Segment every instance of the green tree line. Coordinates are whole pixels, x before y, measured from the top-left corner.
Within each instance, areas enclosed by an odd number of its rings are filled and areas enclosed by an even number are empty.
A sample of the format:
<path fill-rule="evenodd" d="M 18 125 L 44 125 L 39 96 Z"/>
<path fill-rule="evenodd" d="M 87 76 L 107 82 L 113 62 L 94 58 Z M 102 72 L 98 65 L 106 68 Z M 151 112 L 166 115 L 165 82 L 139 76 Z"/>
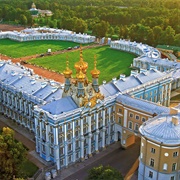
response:
<path fill-rule="evenodd" d="M 35 0 L 33 1 L 38 9 L 47 9 L 53 11 L 53 16 L 49 17 L 42 17 L 32 18 L 29 10 L 32 4 L 32 0 L 5 0 L 7 1 L 0 0 L 1 5 L 0 10 L 0 18 L 5 21 L 13 21 L 23 25 L 34 26 L 47 26 L 57 28 L 69 29 L 78 33 L 88 33 L 100 37 L 110 37 L 114 39 L 122 38 L 144 43 L 155 46 L 158 44 L 164 44 L 180 46 L 180 5 L 179 0 L 103 0 Z"/>

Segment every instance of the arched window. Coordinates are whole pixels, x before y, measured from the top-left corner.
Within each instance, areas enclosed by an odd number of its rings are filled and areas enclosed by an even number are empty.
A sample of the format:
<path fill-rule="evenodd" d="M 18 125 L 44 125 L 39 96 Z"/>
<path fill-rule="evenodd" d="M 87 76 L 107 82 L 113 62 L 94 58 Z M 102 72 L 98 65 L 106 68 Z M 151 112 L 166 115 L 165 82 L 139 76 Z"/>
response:
<path fill-rule="evenodd" d="M 163 165 L 163 170 L 167 170 L 168 165 L 165 163 Z"/>

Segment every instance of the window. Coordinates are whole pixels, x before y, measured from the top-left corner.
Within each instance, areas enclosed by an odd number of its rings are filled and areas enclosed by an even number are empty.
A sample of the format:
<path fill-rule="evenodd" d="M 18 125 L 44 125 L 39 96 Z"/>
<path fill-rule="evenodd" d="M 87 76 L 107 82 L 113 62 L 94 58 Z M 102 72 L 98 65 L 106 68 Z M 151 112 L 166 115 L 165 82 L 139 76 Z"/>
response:
<path fill-rule="evenodd" d="M 118 123 L 121 124 L 122 122 L 122 118 L 120 117 L 118 117 Z"/>
<path fill-rule="evenodd" d="M 118 111 L 120 113 L 122 113 L 122 109 L 119 108 Z"/>
<path fill-rule="evenodd" d="M 176 169 L 176 163 L 173 163 L 172 166 L 172 171 L 175 171 Z"/>
<path fill-rule="evenodd" d="M 71 147 L 72 144 L 68 144 L 68 151 L 69 151 L 73 150 L 71 149 L 72 145 Z"/>
<path fill-rule="evenodd" d="M 77 149 L 79 146 L 79 141 L 78 142 L 77 140 L 75 145 Z"/>
<path fill-rule="evenodd" d="M 136 115 L 135 118 L 137 120 L 141 119 L 140 118 L 139 115 Z"/>
<path fill-rule="evenodd" d="M 133 113 L 131 113 L 130 112 L 129 117 L 133 118 Z"/>
<path fill-rule="evenodd" d="M 153 172 L 151 171 L 149 171 L 149 177 L 152 178 L 153 178 Z"/>
<path fill-rule="evenodd" d="M 142 122 L 145 122 L 146 120 L 146 118 L 144 117 L 142 117 Z"/>
<path fill-rule="evenodd" d="M 54 156 L 54 150 L 51 146 L 50 151 L 51 156 Z"/>
<path fill-rule="evenodd" d="M 173 157 L 177 157 L 178 156 L 178 152 L 173 152 Z"/>
<path fill-rule="evenodd" d="M 131 129 L 132 129 L 132 123 L 133 122 L 129 121 L 128 128 Z"/>
<path fill-rule="evenodd" d="M 142 152 L 140 157 L 141 157 L 142 160 L 143 156 L 143 154 Z"/>
<path fill-rule="evenodd" d="M 138 131 L 139 129 L 139 125 L 137 124 L 135 124 L 135 131 Z"/>
<path fill-rule="evenodd" d="M 165 163 L 163 165 L 163 170 L 167 170 L 168 165 Z"/>
<path fill-rule="evenodd" d="M 153 167 L 154 167 L 154 159 L 151 158 L 150 162 L 150 166 Z"/>
<path fill-rule="evenodd" d="M 153 148 L 151 148 L 151 153 L 155 153 L 155 149 Z"/>
<path fill-rule="evenodd" d="M 175 180 L 175 177 L 173 176 L 171 176 L 170 180 Z"/>

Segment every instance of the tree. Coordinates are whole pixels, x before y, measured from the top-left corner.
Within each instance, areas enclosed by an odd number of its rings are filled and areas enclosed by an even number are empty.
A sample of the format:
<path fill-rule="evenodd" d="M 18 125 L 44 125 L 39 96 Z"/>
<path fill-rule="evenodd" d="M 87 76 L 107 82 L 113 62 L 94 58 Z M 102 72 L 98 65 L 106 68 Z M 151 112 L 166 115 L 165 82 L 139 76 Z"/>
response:
<path fill-rule="evenodd" d="M 13 178 L 13 176 L 14 174 L 17 178 L 20 174 L 19 173 L 23 162 L 25 161 L 26 154 L 26 150 L 23 146 L 21 142 L 18 142 L 14 140 L 14 132 L 12 129 L 4 127 L 2 133 L 1 135 L 0 133 L 0 179 L 4 179 L 9 180 Z"/>
<path fill-rule="evenodd" d="M 104 21 L 101 21 L 101 22 L 94 25 L 93 30 L 93 35 L 94 33 L 97 37 L 101 37 L 101 38 L 106 36 L 109 26 L 109 23 Z"/>
<path fill-rule="evenodd" d="M 81 32 L 79 33 L 84 33 L 87 29 L 87 25 L 85 21 L 81 19 L 75 19 L 74 17 L 74 26 L 73 30 L 78 33 Z"/>
<path fill-rule="evenodd" d="M 97 167 L 93 167 L 92 170 L 91 168 L 88 174 L 88 178 L 86 179 L 91 180 L 108 180 L 106 179 L 111 180 L 123 180 L 123 178 L 120 172 L 117 170 L 109 166 L 103 166 L 101 165 Z"/>
<path fill-rule="evenodd" d="M 27 24 L 27 17 L 25 15 L 21 14 L 20 17 L 20 24 L 25 25 Z"/>

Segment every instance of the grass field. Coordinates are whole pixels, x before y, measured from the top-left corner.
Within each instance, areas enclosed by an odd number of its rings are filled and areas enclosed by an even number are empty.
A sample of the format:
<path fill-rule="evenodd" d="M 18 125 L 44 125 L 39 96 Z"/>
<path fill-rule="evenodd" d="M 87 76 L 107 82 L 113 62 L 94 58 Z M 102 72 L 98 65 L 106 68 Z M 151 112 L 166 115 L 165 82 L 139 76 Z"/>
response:
<path fill-rule="evenodd" d="M 84 50 L 83 53 L 84 61 L 88 62 L 88 68 L 87 75 L 90 81 L 91 79 L 90 71 L 93 69 L 94 65 L 94 55 L 98 56 L 97 57 L 97 67 L 101 72 L 99 79 L 99 83 L 101 84 L 103 80 L 109 81 L 114 77 L 119 77 L 120 74 L 124 74 L 129 75 L 130 71 L 129 67 L 136 56 L 135 55 L 124 52 L 117 50 L 112 49 L 111 50 L 109 46 L 105 46 L 101 47 L 98 47 Z M 62 54 L 57 55 L 55 56 L 51 56 L 40 58 L 34 59 L 29 61 L 30 63 L 38 65 L 50 69 L 61 72 L 65 69 L 66 60 L 66 56 L 68 55 L 69 63 L 70 68 L 73 70 L 73 75 L 75 75 L 74 64 L 75 62 L 79 61 L 79 51 L 74 51 L 76 52 L 69 52 Z"/>
<path fill-rule="evenodd" d="M 22 57 L 37 54 L 46 53 L 48 49 L 51 49 L 53 53 L 53 51 L 56 51 L 66 49 L 69 47 L 73 47 L 80 44 L 77 43 L 65 41 L 60 41 L 46 40 L 38 41 L 20 42 L 14 41 L 7 39 L 3 39 L 1 40 L 0 41 L 0 53 L 11 57 L 14 58 Z"/>
<path fill-rule="evenodd" d="M 21 170 L 22 175 L 26 178 L 29 177 L 31 177 L 37 172 L 38 168 L 37 166 L 30 161 L 28 160 L 26 160 L 23 164 Z"/>

